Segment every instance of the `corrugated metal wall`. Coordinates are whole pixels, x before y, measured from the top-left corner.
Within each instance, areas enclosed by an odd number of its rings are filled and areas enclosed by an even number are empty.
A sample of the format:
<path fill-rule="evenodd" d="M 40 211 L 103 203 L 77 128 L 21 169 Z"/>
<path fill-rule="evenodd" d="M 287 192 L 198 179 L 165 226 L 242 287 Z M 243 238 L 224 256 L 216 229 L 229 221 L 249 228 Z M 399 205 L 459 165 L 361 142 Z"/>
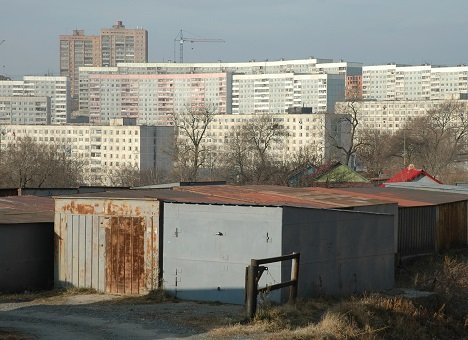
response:
<path fill-rule="evenodd" d="M 398 225 L 398 252 L 399 256 L 407 256 L 427 253 L 431 253 L 435 251 L 436 238 L 435 234 L 436 228 L 436 206 L 428 206 L 426 207 L 400 207 L 398 215 L 399 222 Z"/>
<path fill-rule="evenodd" d="M 441 251 L 449 249 L 465 247 L 467 244 L 467 201 L 462 201 L 460 202 L 456 202 L 444 204 L 438 206 L 437 223 L 437 250 Z"/>
<path fill-rule="evenodd" d="M 55 226 L 56 240 L 56 284 L 63 286 L 72 286 L 86 288 L 93 288 L 101 292 L 123 294 L 142 294 L 158 287 L 159 279 L 158 231 L 159 213 L 158 202 L 152 202 L 144 201 L 140 203 L 118 200 L 113 201 L 102 199 L 89 202 L 59 200 L 56 206 L 56 221 Z"/>

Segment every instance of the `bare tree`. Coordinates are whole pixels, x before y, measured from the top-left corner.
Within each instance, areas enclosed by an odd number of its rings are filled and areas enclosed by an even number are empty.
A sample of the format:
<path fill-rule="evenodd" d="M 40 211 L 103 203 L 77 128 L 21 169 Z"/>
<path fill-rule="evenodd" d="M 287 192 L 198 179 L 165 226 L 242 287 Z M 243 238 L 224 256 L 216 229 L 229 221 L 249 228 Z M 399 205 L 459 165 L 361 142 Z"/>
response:
<path fill-rule="evenodd" d="M 386 132 L 382 132 L 376 129 L 367 129 L 360 132 L 361 136 L 361 147 L 357 150 L 356 155 L 369 177 L 378 177 L 383 174 L 383 172 L 394 164 L 395 151 L 395 145 L 392 141 L 392 135 Z"/>
<path fill-rule="evenodd" d="M 80 184 L 82 180 L 83 170 L 83 163 L 73 158 L 70 154 L 70 150 L 64 145 L 42 145 L 35 142 L 29 137 L 18 138 L 15 143 L 10 144 L 0 153 L 0 172 L 2 175 L 0 182 L 2 186 L 10 186 L 22 188 L 29 187 L 61 187 L 76 186 Z"/>
<path fill-rule="evenodd" d="M 225 168 L 229 170 L 230 176 L 233 181 L 241 184 L 250 183 L 267 183 L 273 181 L 278 172 L 280 163 L 277 159 L 283 149 L 284 138 L 288 135 L 284 127 L 274 121 L 273 117 L 265 114 L 254 117 L 237 128 L 230 134 L 228 144 L 225 151 Z"/>
<path fill-rule="evenodd" d="M 209 125 L 214 119 L 214 108 L 203 105 L 201 106 L 192 106 L 181 113 L 174 113 L 174 123 L 176 128 L 175 159 L 175 168 L 178 173 L 179 178 L 182 180 L 196 181 L 201 167 L 205 164 L 209 150 L 204 140 Z"/>
<path fill-rule="evenodd" d="M 414 163 L 419 164 L 435 176 L 439 176 L 457 161 L 458 156 L 467 152 L 468 129 L 468 109 L 465 103 L 454 101 L 447 101 L 429 110 L 425 116 L 414 119 L 408 123 L 403 131 L 404 135 L 400 133 L 399 138 L 401 146 L 403 136 L 404 152 L 404 156 L 410 161 Z"/>
<path fill-rule="evenodd" d="M 140 170 L 135 166 L 128 164 L 124 164 L 118 168 L 109 170 L 107 176 L 108 182 L 111 186 L 124 187 L 130 187 L 140 185 Z"/>
<path fill-rule="evenodd" d="M 342 140 L 338 134 L 337 136 L 337 131 L 328 131 L 328 137 L 331 142 L 331 146 L 336 148 L 340 152 L 341 152 L 344 158 L 344 163 L 349 166 L 352 157 L 362 148 L 365 143 L 359 134 L 358 126 L 359 126 L 359 106 L 358 101 L 352 100 L 347 102 L 343 112 L 340 112 L 346 114 L 340 120 L 341 125 L 338 129 L 345 129 L 347 136 L 346 140 Z"/>

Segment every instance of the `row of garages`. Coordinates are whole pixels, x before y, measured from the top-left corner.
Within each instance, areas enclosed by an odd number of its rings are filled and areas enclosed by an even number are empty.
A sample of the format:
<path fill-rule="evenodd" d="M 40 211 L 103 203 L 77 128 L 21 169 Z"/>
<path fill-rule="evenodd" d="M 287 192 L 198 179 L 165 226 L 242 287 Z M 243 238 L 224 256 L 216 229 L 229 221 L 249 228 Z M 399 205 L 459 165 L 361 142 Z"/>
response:
<path fill-rule="evenodd" d="M 449 198 L 425 193 L 433 199 L 438 196 L 438 203 L 406 198 L 414 194 L 414 190 L 399 189 L 388 197 L 377 192 L 359 193 L 350 191 L 316 188 L 292 188 L 272 186 L 193 186 L 168 189 L 128 190 L 55 197 L 54 250 L 54 280 L 56 286 L 90 287 L 102 292 L 122 294 L 143 294 L 153 289 L 162 287 L 180 298 L 237 303 L 244 303 L 245 268 L 252 258 L 264 258 L 300 252 L 299 296 L 311 296 L 321 294 L 345 294 L 386 289 L 393 287 L 395 255 L 408 255 L 467 246 L 467 195 L 453 195 Z M 291 265 L 288 261 L 269 265 L 260 282 L 262 286 L 289 280 Z M 286 297 L 285 292 L 279 291 L 271 297 L 279 301 Z M 425 207 L 434 212 L 435 216 L 420 211 Z M 445 228 L 436 221 L 448 222 Z M 380 192 L 389 192 L 384 188 Z"/>

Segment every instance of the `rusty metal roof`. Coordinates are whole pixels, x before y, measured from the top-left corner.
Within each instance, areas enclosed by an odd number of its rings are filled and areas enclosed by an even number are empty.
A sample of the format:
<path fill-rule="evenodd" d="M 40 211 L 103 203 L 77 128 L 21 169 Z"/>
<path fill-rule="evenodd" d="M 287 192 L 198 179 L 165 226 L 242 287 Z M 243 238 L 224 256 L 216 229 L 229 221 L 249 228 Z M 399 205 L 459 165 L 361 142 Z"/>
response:
<path fill-rule="evenodd" d="M 450 203 L 468 200 L 468 194 L 442 192 L 408 189 L 389 187 L 382 188 L 382 187 L 363 187 L 359 188 L 351 188 L 329 189 L 338 194 L 350 194 L 357 197 L 365 197 L 375 199 L 397 202 L 399 206 L 406 207 L 426 206 Z"/>
<path fill-rule="evenodd" d="M 252 185 L 248 186 L 220 185 L 211 185 L 209 186 L 198 186 L 176 187 L 169 189 L 137 190 L 129 190 L 73 195 L 67 197 L 72 198 L 101 198 L 124 199 L 156 199 L 168 202 L 211 204 L 251 205 L 260 206 L 282 206 L 316 208 L 350 208 L 360 206 L 378 205 L 391 203 L 387 200 L 382 200 L 375 198 L 359 197 L 349 194 L 331 192 L 326 189 L 310 188 L 294 188 L 279 186 Z M 55 199 L 66 198 L 62 196 Z"/>
<path fill-rule="evenodd" d="M 0 224 L 16 224 L 27 223 L 54 222 L 54 200 L 48 197 L 28 196 L 10 196 L 6 197 L 0 197 Z"/>

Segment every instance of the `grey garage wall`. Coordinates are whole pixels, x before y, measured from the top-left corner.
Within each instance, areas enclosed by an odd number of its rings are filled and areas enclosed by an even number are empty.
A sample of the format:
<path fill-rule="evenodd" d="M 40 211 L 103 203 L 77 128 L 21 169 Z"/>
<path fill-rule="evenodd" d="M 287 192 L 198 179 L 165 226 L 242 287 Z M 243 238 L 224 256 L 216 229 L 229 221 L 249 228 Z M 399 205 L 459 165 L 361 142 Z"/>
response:
<path fill-rule="evenodd" d="M 282 208 L 268 207 L 205 205 L 172 203 L 164 203 L 163 285 L 166 290 L 180 298 L 242 304 L 244 300 L 245 268 L 252 258 L 263 258 L 281 255 L 281 230 Z M 260 285 L 278 283 L 281 279 L 281 267 L 280 263 L 269 265 L 269 270 L 263 274 Z M 271 299 L 279 301 L 279 291 L 272 294 Z"/>
<path fill-rule="evenodd" d="M 299 278 L 299 296 L 312 296 L 322 294 L 346 294 L 365 291 L 371 291 L 387 289 L 393 287 L 394 281 L 394 215 L 347 211 L 292 208 L 285 207 L 283 218 L 283 243 L 282 254 L 301 251 L 301 260 Z M 283 269 L 283 280 L 289 279 L 291 264 L 285 262 Z"/>
<path fill-rule="evenodd" d="M 0 225 L 0 292 L 22 292 L 26 290 L 32 291 L 52 288 L 54 276 L 54 228 L 52 222 L 44 223 L 6 224 Z"/>

